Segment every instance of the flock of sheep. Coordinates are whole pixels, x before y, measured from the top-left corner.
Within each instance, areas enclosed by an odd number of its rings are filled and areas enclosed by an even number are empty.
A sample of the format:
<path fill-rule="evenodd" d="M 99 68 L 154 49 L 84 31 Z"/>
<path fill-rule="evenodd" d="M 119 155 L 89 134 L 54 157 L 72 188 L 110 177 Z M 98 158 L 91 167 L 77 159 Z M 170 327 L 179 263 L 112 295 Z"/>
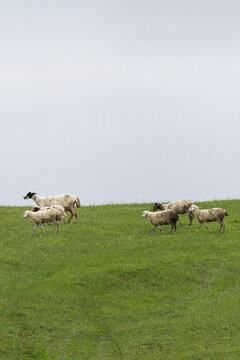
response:
<path fill-rule="evenodd" d="M 77 222 L 77 214 L 74 208 L 75 204 L 79 209 L 80 205 L 80 199 L 74 195 L 66 194 L 54 196 L 40 197 L 34 192 L 29 192 L 22 198 L 27 199 L 32 199 L 37 205 L 32 208 L 32 212 L 28 210 L 24 212 L 24 218 L 30 217 L 36 224 L 34 231 L 35 232 L 39 225 L 42 229 L 44 233 L 45 232 L 43 224 L 52 222 L 56 224 L 56 231 L 58 234 L 59 221 L 62 220 L 66 223 L 65 219 L 67 215 L 66 216 L 66 211 L 69 211 L 71 214 L 68 220 L 69 224 L 74 215 L 76 224 Z"/>
<path fill-rule="evenodd" d="M 153 227 L 152 234 L 158 226 L 160 230 L 163 234 L 164 232 L 160 225 L 171 225 L 170 234 L 172 230 L 176 231 L 176 226 L 177 220 L 182 225 L 179 214 L 187 213 L 189 220 L 189 224 L 190 226 L 195 215 L 199 223 L 197 233 L 203 223 L 209 232 L 211 232 L 207 223 L 215 221 L 220 223 L 219 232 L 224 232 L 225 226 L 224 217 L 228 215 L 227 210 L 220 208 L 216 208 L 201 210 L 192 202 L 188 200 L 179 200 L 181 201 L 171 202 L 167 204 L 155 203 L 153 207 L 153 212 L 144 210 L 142 214 L 142 218 L 148 218 Z M 34 206 L 31 211 L 28 210 L 24 212 L 24 218 L 31 218 L 36 224 L 34 231 L 35 232 L 39 225 L 45 233 L 43 224 L 53 222 L 56 226 L 56 231 L 58 234 L 59 221 L 66 223 L 66 211 L 69 211 L 71 214 L 68 220 L 69 224 L 74 215 L 76 224 L 77 222 L 77 214 L 74 208 L 75 204 L 79 209 L 80 205 L 80 201 L 78 197 L 69 194 L 65 194 L 54 196 L 40 197 L 34 192 L 29 192 L 22 198 L 27 199 L 31 199 L 35 202 L 37 206 Z"/>
<path fill-rule="evenodd" d="M 142 218 L 148 218 L 153 227 L 152 234 L 158 225 L 161 232 L 164 233 L 160 225 L 171 225 L 170 233 L 172 233 L 172 230 L 176 231 L 176 224 L 178 220 L 182 226 L 182 224 L 178 214 L 182 214 L 187 213 L 189 220 L 189 225 L 191 225 L 195 213 L 195 215 L 199 223 L 197 231 L 198 233 L 202 224 L 204 223 L 209 233 L 211 231 L 207 223 L 216 221 L 220 223 L 219 232 L 224 232 L 225 226 L 224 217 L 229 215 L 226 210 L 221 208 L 216 208 L 206 209 L 202 210 L 192 202 L 188 200 L 182 200 L 178 201 L 165 204 L 159 203 L 155 203 L 153 207 L 153 212 L 148 211 L 144 210 L 142 214 Z M 155 211 L 159 209 L 162 211 Z"/>

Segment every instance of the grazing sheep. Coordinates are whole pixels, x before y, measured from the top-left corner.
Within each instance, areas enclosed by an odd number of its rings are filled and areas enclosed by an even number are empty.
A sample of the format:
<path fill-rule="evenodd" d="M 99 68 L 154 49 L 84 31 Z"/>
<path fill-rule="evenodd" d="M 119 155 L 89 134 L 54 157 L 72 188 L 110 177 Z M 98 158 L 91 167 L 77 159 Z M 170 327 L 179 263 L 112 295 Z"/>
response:
<path fill-rule="evenodd" d="M 182 214 L 187 213 L 189 220 L 189 225 L 191 225 L 194 217 L 194 214 L 189 211 L 190 206 L 193 205 L 193 202 L 188 200 L 178 200 L 180 201 L 173 202 L 167 203 L 169 204 L 155 203 L 153 207 L 153 211 L 155 211 L 158 209 L 162 210 L 171 209 L 175 210 L 177 213 L 178 214 Z M 178 216 L 178 220 L 181 225 L 183 224 Z"/>
<path fill-rule="evenodd" d="M 32 199 L 38 206 L 42 207 L 46 207 L 54 205 L 62 205 L 65 211 L 69 211 L 71 214 L 68 220 L 69 224 L 74 215 L 75 217 L 75 221 L 77 224 L 77 214 L 74 208 L 75 204 L 79 209 L 80 207 L 80 202 L 79 198 L 73 195 L 68 194 L 64 194 L 55 196 L 40 197 L 34 192 L 29 192 L 22 198 L 27 199 Z"/>
<path fill-rule="evenodd" d="M 45 207 L 35 206 L 33 207 L 32 210 L 34 212 L 42 211 L 50 209 L 57 209 L 61 214 L 61 218 L 60 216 L 59 221 L 61 220 L 66 224 L 65 218 L 67 215 L 64 210 L 63 206 L 59 205 L 53 205 L 49 207 Z"/>
<path fill-rule="evenodd" d="M 212 222 L 216 221 L 219 222 L 220 226 L 218 231 L 220 232 L 222 228 L 222 233 L 224 232 L 225 226 L 224 220 L 224 216 L 228 216 L 228 214 L 226 210 L 221 208 L 215 208 L 200 210 L 198 206 L 192 204 L 188 211 L 194 212 L 199 222 L 199 225 L 197 231 L 198 233 L 202 224 L 204 223 L 209 233 L 210 232 L 211 232 L 208 225 L 207 226 L 207 222 Z"/>
<path fill-rule="evenodd" d="M 54 222 L 56 225 L 56 231 L 58 234 L 58 229 L 59 223 L 58 225 L 58 220 L 61 216 L 61 214 L 59 210 L 55 209 L 47 209 L 45 210 L 36 212 L 30 211 L 25 211 L 23 217 L 25 218 L 29 217 L 29 218 L 33 219 L 36 224 L 34 231 L 34 233 L 39 225 L 42 229 L 44 233 L 45 231 L 43 225 L 43 223 L 47 223 Z"/>
<path fill-rule="evenodd" d="M 148 218 L 150 222 L 154 227 L 153 226 L 152 234 L 153 234 L 157 226 L 158 226 L 161 232 L 164 233 L 160 225 L 166 225 L 170 224 L 171 225 L 171 229 L 170 232 L 171 234 L 174 227 L 174 233 L 176 230 L 176 223 L 178 219 L 178 215 L 177 214 L 174 210 L 170 209 L 167 209 L 167 210 L 156 212 L 152 212 L 145 210 L 144 210 L 142 214 L 142 218 Z"/>

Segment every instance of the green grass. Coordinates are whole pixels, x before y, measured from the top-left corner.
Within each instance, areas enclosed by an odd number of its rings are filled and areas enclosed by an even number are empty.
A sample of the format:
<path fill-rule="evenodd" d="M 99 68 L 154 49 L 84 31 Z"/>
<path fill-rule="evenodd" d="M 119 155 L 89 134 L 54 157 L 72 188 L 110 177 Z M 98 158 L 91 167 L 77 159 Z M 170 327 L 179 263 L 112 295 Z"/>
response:
<path fill-rule="evenodd" d="M 153 204 L 112 205 L 83 207 L 78 209 L 79 223 L 59 226 L 59 235 L 55 234 L 55 225 L 45 226 L 46 234 L 39 228 L 33 236 L 34 222 L 30 219 L 23 219 L 24 207 L 0 207 L 0 240 L 1 244 L 0 263 L 0 359 L 23 360 L 35 359 L 39 360 L 126 359 L 149 359 L 230 360 L 240 359 L 240 199 L 200 203 L 201 207 L 224 207 L 230 215 L 225 218 L 226 228 L 224 235 L 217 233 L 219 223 L 209 223 L 212 233 L 208 233 L 204 225 L 197 234 L 197 222 L 194 217 L 192 228 L 188 226 L 188 215 L 182 215 L 183 227 L 177 226 L 177 234 L 169 235 L 170 227 L 163 227 L 167 234 L 162 235 L 158 229 L 151 235 L 152 224 L 140 217 L 143 209 L 151 210 Z"/>

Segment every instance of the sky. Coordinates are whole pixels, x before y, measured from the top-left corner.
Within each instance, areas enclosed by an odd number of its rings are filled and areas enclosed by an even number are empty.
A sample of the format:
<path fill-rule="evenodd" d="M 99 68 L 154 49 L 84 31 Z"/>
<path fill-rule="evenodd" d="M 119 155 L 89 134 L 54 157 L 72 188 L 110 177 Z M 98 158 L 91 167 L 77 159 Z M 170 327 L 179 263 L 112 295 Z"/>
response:
<path fill-rule="evenodd" d="M 240 66 L 240 1 L 204 0 L 200 1 L 184 0 L 124 0 L 120 1 L 106 0 L 64 0 L 20 1 L 9 0 L 0 2 L 0 112 L 1 116 L 0 167 L 1 172 L 0 205 L 24 206 L 32 204 L 32 200 L 23 200 L 23 195 L 32 190 L 42 196 L 70 193 L 79 197 L 83 206 L 114 203 L 138 203 L 187 199 L 195 201 L 239 198 Z"/>

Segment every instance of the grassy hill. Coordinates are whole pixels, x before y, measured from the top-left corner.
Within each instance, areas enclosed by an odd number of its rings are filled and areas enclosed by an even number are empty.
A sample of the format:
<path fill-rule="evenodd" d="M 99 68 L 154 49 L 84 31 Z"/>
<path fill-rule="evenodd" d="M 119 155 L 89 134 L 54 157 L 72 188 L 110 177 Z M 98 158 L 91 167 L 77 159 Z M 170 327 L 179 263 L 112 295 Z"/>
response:
<path fill-rule="evenodd" d="M 189 228 L 187 215 L 182 215 L 183 227 L 177 226 L 177 234 L 169 235 L 170 227 L 164 227 L 168 234 L 162 235 L 158 229 L 151 235 L 152 224 L 140 217 L 143 209 L 151 210 L 153 204 L 112 205 L 83 207 L 78 209 L 79 223 L 59 226 L 59 235 L 55 234 L 55 225 L 45 226 L 46 234 L 39 228 L 33 236 L 34 222 L 30 219 L 23 219 L 24 207 L 0 207 L 0 241 L 1 245 L 0 262 L 0 359 L 23 360 L 36 359 L 40 360 L 125 359 L 161 359 L 222 360 L 240 358 L 240 200 L 225 200 L 198 204 L 203 208 L 224 207 L 228 212 L 225 234 L 218 234 L 218 223 L 209 223 L 212 233 L 208 233 L 204 225 L 197 234 L 197 219 L 193 219 L 193 226 Z"/>

